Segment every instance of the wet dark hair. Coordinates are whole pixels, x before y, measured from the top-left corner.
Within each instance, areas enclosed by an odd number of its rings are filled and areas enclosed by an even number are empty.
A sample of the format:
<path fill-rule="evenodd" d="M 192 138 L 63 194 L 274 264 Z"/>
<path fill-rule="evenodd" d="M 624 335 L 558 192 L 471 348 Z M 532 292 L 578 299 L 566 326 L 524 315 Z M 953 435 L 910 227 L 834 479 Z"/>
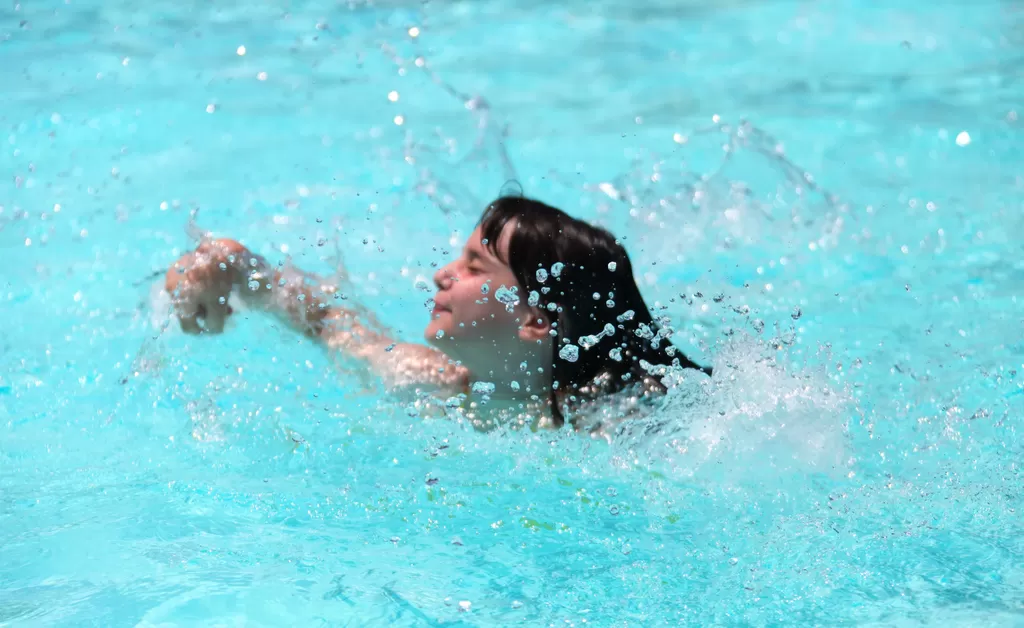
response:
<path fill-rule="evenodd" d="M 657 367 L 679 366 L 711 373 L 711 369 L 698 366 L 672 344 L 647 307 L 634 280 L 632 265 L 624 248 L 609 231 L 571 217 L 557 208 L 524 197 L 502 196 L 489 205 L 480 220 L 481 237 L 491 252 L 508 265 L 530 304 L 549 312 L 557 334 L 554 343 L 552 405 L 556 423 L 563 424 L 566 413 L 576 409 L 583 401 L 639 384 L 647 391 L 665 392 Z M 498 241 L 506 225 L 514 221 L 515 227 L 510 235 L 507 260 L 498 252 Z M 566 349 L 566 340 L 576 347 Z"/>

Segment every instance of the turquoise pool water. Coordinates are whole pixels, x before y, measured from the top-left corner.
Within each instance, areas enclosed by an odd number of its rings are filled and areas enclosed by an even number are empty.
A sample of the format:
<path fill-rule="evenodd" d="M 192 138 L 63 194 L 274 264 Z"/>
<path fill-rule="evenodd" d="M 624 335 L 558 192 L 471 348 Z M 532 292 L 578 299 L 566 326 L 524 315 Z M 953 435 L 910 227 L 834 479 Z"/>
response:
<path fill-rule="evenodd" d="M 1023 198 L 1024 10 L 1014 1 L 627 2 L 127 2 L 8 2 L 0 11 L 0 251 L 0 625 L 766 625 L 1024 625 L 1024 509 L 1020 428 L 1024 415 Z M 446 421 L 421 421 L 363 386 L 356 372 L 263 320 L 239 317 L 223 338 L 190 338 L 166 329 L 151 278 L 190 245 L 185 230 L 192 210 L 201 228 L 235 237 L 275 259 L 330 274 L 341 251 L 357 297 L 408 339 L 417 339 L 427 317 L 417 279 L 429 275 L 509 178 L 526 191 L 623 234 L 647 296 L 677 322 L 677 343 L 717 368 L 707 388 L 675 391 L 654 418 L 608 443 L 562 434 L 478 434 Z"/>

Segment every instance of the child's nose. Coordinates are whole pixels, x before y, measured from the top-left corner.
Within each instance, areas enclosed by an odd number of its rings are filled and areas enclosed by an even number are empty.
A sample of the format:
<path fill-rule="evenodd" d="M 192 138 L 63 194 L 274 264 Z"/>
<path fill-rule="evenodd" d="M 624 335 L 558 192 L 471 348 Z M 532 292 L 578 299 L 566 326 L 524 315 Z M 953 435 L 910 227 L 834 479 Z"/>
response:
<path fill-rule="evenodd" d="M 436 272 L 433 278 L 435 284 L 438 289 L 443 290 L 449 288 L 454 278 L 452 271 L 451 273 L 450 265 L 446 265 Z"/>

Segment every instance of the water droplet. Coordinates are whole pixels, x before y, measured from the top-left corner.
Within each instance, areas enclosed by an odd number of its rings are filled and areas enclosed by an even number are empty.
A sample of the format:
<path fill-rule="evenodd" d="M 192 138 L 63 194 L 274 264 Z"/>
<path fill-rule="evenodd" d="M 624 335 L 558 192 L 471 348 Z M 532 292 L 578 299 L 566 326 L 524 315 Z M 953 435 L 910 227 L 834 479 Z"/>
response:
<path fill-rule="evenodd" d="M 577 362 L 579 355 L 578 347 L 571 344 L 565 344 L 559 351 L 559 357 L 569 362 Z"/>
<path fill-rule="evenodd" d="M 610 487 L 606 489 L 606 495 L 610 497 L 615 497 L 617 494 L 617 489 L 614 487 Z"/>
<path fill-rule="evenodd" d="M 592 295 L 593 300 L 597 301 L 600 300 L 601 296 L 601 294 L 597 292 L 594 292 Z"/>
<path fill-rule="evenodd" d="M 520 363 L 520 371 L 522 372 L 526 372 L 528 367 L 528 363 L 524 361 Z"/>
<path fill-rule="evenodd" d="M 219 265 L 220 270 L 222 271 L 226 271 L 227 269 L 227 265 L 223 262 L 222 261 Z"/>
<path fill-rule="evenodd" d="M 603 330 L 603 335 L 607 337 L 614 336 L 615 330 L 614 326 L 609 323 L 606 323 Z"/>
<path fill-rule="evenodd" d="M 616 361 L 622 361 L 621 348 L 615 348 L 609 351 L 609 357 Z"/>
<path fill-rule="evenodd" d="M 560 262 L 556 262 L 551 268 L 551 275 L 556 278 L 559 278 L 564 267 L 564 264 Z"/>
<path fill-rule="evenodd" d="M 798 320 L 802 316 L 802 312 L 800 307 L 794 307 L 794 308 L 791 314 L 791 318 L 794 320 Z"/>
<path fill-rule="evenodd" d="M 531 291 L 528 298 L 528 304 L 535 307 L 539 304 L 540 296 L 536 291 Z"/>
<path fill-rule="evenodd" d="M 589 349 L 595 345 L 600 341 L 596 336 L 590 335 L 579 337 L 578 341 L 579 345 L 584 349 Z"/>
<path fill-rule="evenodd" d="M 390 343 L 385 349 L 386 352 L 390 352 L 394 349 L 396 345 L 395 343 Z"/>
<path fill-rule="evenodd" d="M 495 296 L 496 300 L 497 300 L 505 305 L 508 312 L 512 312 L 514 308 L 520 301 L 518 293 L 518 289 L 515 285 L 510 289 L 503 285 L 496 291 Z"/>
<path fill-rule="evenodd" d="M 614 516 L 619 514 L 619 507 L 615 505 L 612 505 L 609 509 L 610 514 Z"/>
<path fill-rule="evenodd" d="M 512 609 L 518 609 L 522 607 L 523 606 L 522 602 L 518 600 L 514 600 L 511 604 Z"/>
<path fill-rule="evenodd" d="M 221 295 L 218 299 L 218 302 L 222 305 L 226 303 L 226 297 L 222 296 Z"/>
<path fill-rule="evenodd" d="M 435 338 L 439 339 L 443 338 L 445 334 L 443 330 L 438 330 L 435 335 Z"/>
<path fill-rule="evenodd" d="M 617 265 L 616 262 L 610 262 L 608 265 L 608 270 L 613 272 L 617 269 Z"/>
<path fill-rule="evenodd" d="M 513 380 L 510 385 L 511 389 L 517 393 L 520 389 L 520 385 L 517 381 Z"/>
<path fill-rule="evenodd" d="M 474 393 L 487 395 L 492 394 L 495 390 L 495 384 L 488 382 L 479 381 L 473 383 L 471 389 Z"/>
<path fill-rule="evenodd" d="M 540 283 L 544 283 L 548 278 L 548 274 L 545 269 L 541 268 L 536 271 L 536 278 Z"/>
<path fill-rule="evenodd" d="M 489 284 L 485 282 L 482 286 L 480 290 L 482 294 L 486 294 L 485 295 L 489 293 Z"/>
<path fill-rule="evenodd" d="M 765 325 L 764 321 L 760 319 L 756 319 L 751 323 L 755 331 L 759 334 L 763 332 Z"/>
<path fill-rule="evenodd" d="M 248 286 L 251 291 L 256 291 L 259 289 L 260 285 L 259 281 L 255 279 L 251 279 L 248 283 Z"/>
<path fill-rule="evenodd" d="M 615 302 L 612 300 L 610 299 L 606 301 L 606 306 L 609 308 L 614 308 L 615 306 Z"/>
<path fill-rule="evenodd" d="M 628 310 L 617 316 L 617 322 L 623 322 L 633 320 L 635 313 L 633 310 Z"/>
<path fill-rule="evenodd" d="M 470 601 L 463 600 L 458 603 L 460 612 L 469 612 L 472 605 Z"/>

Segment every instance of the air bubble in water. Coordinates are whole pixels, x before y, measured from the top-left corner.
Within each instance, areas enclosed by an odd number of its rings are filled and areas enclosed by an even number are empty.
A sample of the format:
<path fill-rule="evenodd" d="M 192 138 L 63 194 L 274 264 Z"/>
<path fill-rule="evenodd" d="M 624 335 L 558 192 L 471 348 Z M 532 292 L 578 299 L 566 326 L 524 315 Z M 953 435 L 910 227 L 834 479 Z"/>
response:
<path fill-rule="evenodd" d="M 586 350 L 591 348 L 599 342 L 599 338 L 593 335 L 589 335 L 578 338 L 578 342 L 581 347 Z"/>
<path fill-rule="evenodd" d="M 609 509 L 610 514 L 613 515 L 617 515 L 619 514 L 619 510 L 618 506 L 614 505 L 612 505 Z"/>
<path fill-rule="evenodd" d="M 260 285 L 259 281 L 255 279 L 253 279 L 248 282 L 248 286 L 251 291 L 256 291 L 259 289 Z"/>
<path fill-rule="evenodd" d="M 227 265 L 223 262 L 222 261 L 219 265 L 220 270 L 225 271 L 227 270 Z"/>
<path fill-rule="evenodd" d="M 607 322 L 603 330 L 603 334 L 606 336 L 610 336 L 614 335 L 615 331 L 614 326 Z"/>
<path fill-rule="evenodd" d="M 608 270 L 613 272 L 617 269 L 617 265 L 616 262 L 610 262 L 608 265 Z"/>
<path fill-rule="evenodd" d="M 536 291 L 531 291 L 528 298 L 528 304 L 531 306 L 536 306 L 539 304 L 540 296 Z"/>
<path fill-rule="evenodd" d="M 552 276 L 556 278 L 560 277 L 562 271 L 564 267 L 564 263 L 557 262 L 551 267 L 551 272 Z"/>
<path fill-rule="evenodd" d="M 621 348 L 615 348 L 609 351 L 609 357 L 617 362 L 622 360 L 621 352 Z"/>
<path fill-rule="evenodd" d="M 496 300 L 497 300 L 505 305 L 508 312 L 512 312 L 514 308 L 520 301 L 518 294 L 518 289 L 515 285 L 510 289 L 503 285 L 496 291 L 495 296 Z"/>
<path fill-rule="evenodd" d="M 541 268 L 536 271 L 536 277 L 539 282 L 543 283 L 548 279 L 548 274 L 546 270 Z"/>
<path fill-rule="evenodd" d="M 524 362 L 521 362 L 519 366 L 521 372 L 526 372 L 528 368 L 528 366 L 527 362 L 523 361 Z"/>
<path fill-rule="evenodd" d="M 485 295 L 489 293 L 489 284 L 485 282 L 481 287 L 480 292 Z"/>
<path fill-rule="evenodd" d="M 445 407 L 452 409 L 460 407 L 462 404 L 462 399 L 458 396 L 453 396 L 446 399 L 444 403 Z"/>
<path fill-rule="evenodd" d="M 617 322 L 623 322 L 631 320 L 634 318 L 635 314 L 634 310 L 628 310 L 617 316 Z"/>
<path fill-rule="evenodd" d="M 571 344 L 565 344 L 559 351 L 559 357 L 569 362 L 577 362 L 579 355 L 578 347 Z"/>
<path fill-rule="evenodd" d="M 601 296 L 600 293 L 596 292 L 594 293 L 593 293 L 592 297 L 595 301 L 600 300 Z"/>
<path fill-rule="evenodd" d="M 518 381 L 513 380 L 510 384 L 511 389 L 517 393 L 520 389 L 520 385 Z"/>
<path fill-rule="evenodd" d="M 800 307 L 794 307 L 793 312 L 792 310 L 791 316 L 793 320 L 798 320 L 802 316 L 802 312 Z"/>
<path fill-rule="evenodd" d="M 764 321 L 760 319 L 756 319 L 751 323 L 756 332 L 759 334 L 763 332 L 765 325 Z"/>
<path fill-rule="evenodd" d="M 472 392 L 479 394 L 487 395 L 491 394 L 495 391 L 496 387 L 494 383 L 488 382 L 479 381 L 473 383 L 471 388 Z"/>
<path fill-rule="evenodd" d="M 222 305 L 226 303 L 226 297 L 222 296 L 221 295 L 218 299 L 218 302 Z"/>
<path fill-rule="evenodd" d="M 440 339 L 444 337 L 445 334 L 443 330 L 438 330 L 435 335 L 435 339 Z"/>

